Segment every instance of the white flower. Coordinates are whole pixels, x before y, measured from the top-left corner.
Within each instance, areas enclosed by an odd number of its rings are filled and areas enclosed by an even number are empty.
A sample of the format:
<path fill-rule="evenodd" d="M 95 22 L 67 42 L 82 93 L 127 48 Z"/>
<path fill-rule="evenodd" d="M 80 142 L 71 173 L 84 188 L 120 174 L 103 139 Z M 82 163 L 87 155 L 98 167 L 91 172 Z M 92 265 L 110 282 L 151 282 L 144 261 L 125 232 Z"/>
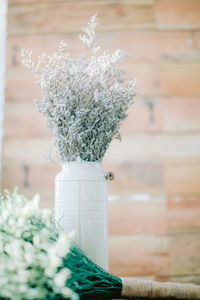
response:
<path fill-rule="evenodd" d="M 70 271 L 67 269 L 64 268 L 62 269 L 55 275 L 54 280 L 57 286 L 60 287 L 65 287 L 66 281 L 70 274 Z"/>
<path fill-rule="evenodd" d="M 78 295 L 73 292 L 73 291 L 66 287 L 64 287 L 63 289 L 62 287 L 62 292 L 65 297 L 68 298 L 75 300 L 78 300 L 79 299 Z"/>
<path fill-rule="evenodd" d="M 3 299 L 7 298 L 12 300 L 33 299 L 52 299 L 53 296 L 60 295 L 67 298 L 63 289 L 66 285 L 67 279 L 70 275 L 69 269 L 58 270 L 62 267 L 64 257 L 68 253 L 70 245 L 70 240 L 63 231 L 59 233 L 53 220 L 53 214 L 48 210 L 41 210 L 39 207 L 39 196 L 30 201 L 23 196 L 18 194 L 17 189 L 12 193 L 7 192 L 4 194 L 0 194 L 0 288 L 0 298 Z M 70 299 L 74 299 L 74 293 L 69 291 Z"/>
<path fill-rule="evenodd" d="M 86 33 L 88 35 L 79 35 L 80 40 L 88 46 L 88 48 L 92 48 L 91 49 L 95 54 L 100 48 L 95 41 L 95 36 L 96 38 L 95 31 L 94 32 L 95 28 L 98 25 L 97 20 L 98 22 L 97 15 L 98 14 L 96 14 L 92 16 L 91 19 L 88 23 L 89 26 L 87 27 L 82 27 L 82 31 Z"/>
<path fill-rule="evenodd" d="M 22 51 L 23 64 L 29 69 L 34 72 L 37 77 L 39 85 L 42 91 L 42 101 L 35 101 L 39 111 L 47 118 L 47 126 L 51 129 L 56 152 L 62 162 L 80 160 L 83 161 L 101 161 L 107 149 L 113 138 L 120 139 L 119 129 L 122 121 L 127 117 L 126 111 L 133 102 L 135 80 L 126 82 L 124 72 L 119 65 L 128 55 L 123 50 L 117 50 L 111 54 L 105 50 L 100 56 L 95 55 L 100 48 L 96 42 L 95 28 L 97 25 L 97 15 L 94 15 L 89 22 L 87 27 L 81 28 L 85 34 L 79 36 L 80 40 L 88 46 L 92 51 L 92 56 L 74 59 L 69 56 L 66 43 L 62 40 L 59 46 L 59 52 L 49 56 L 45 54 L 39 56 L 37 63 L 32 62 L 32 53 L 26 49 Z"/>

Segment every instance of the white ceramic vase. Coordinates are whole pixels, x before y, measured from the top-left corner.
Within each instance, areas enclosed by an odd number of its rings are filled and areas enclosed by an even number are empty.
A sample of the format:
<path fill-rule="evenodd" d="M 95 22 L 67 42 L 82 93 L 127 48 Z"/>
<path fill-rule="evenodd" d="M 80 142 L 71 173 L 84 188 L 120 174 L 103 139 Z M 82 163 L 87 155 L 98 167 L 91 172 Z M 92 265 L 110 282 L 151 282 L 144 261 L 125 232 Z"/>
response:
<path fill-rule="evenodd" d="M 56 219 L 65 229 L 67 233 L 73 230 L 76 230 L 75 241 L 79 246 L 87 255 L 90 259 L 103 268 L 107 270 L 108 268 L 108 242 L 107 209 L 107 186 L 106 173 L 100 168 L 100 163 L 88 162 L 69 162 L 64 164 L 63 164 L 61 172 L 56 175 L 55 182 L 55 213 Z"/>

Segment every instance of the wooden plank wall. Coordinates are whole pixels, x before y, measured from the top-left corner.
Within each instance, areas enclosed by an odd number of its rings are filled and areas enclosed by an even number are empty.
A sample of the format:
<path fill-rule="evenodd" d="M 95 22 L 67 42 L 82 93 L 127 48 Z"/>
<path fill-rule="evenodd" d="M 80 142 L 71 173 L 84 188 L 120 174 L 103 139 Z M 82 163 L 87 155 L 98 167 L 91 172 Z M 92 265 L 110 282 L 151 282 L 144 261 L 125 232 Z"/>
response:
<path fill-rule="evenodd" d="M 1 47 L 0 56 L 0 183 L 1 181 L 1 176 L 2 172 L 1 168 L 2 156 L 2 149 L 3 129 L 4 107 L 5 99 L 5 69 L 6 65 L 5 61 L 6 55 L 6 50 L 7 26 L 6 28 L 7 20 L 7 0 L 2 0 L 0 3 L 0 43 Z"/>
<path fill-rule="evenodd" d="M 61 39 L 67 41 L 73 55 L 78 55 L 83 51 L 77 38 L 82 25 L 86 24 L 91 15 L 98 12 L 101 24 L 98 30 L 98 39 L 101 46 L 113 50 L 121 47 L 132 55 L 124 66 L 128 74 L 136 77 L 138 94 L 136 102 L 129 111 L 129 116 L 121 128 L 122 142 L 114 141 L 105 157 L 103 164 L 104 170 L 113 170 L 117 178 L 109 184 L 109 202 L 110 270 L 118 275 L 151 276 L 160 280 L 200 281 L 200 126 L 200 0 L 93 0 L 89 1 L 85 0 L 9 0 L 8 16 L 6 95 L 3 153 L 3 177 L 2 186 L 8 188 L 18 185 L 25 194 L 31 196 L 38 191 L 42 196 L 42 206 L 53 207 L 53 193 L 54 177 L 60 168 L 58 163 L 52 166 L 42 162 L 41 155 L 51 146 L 51 137 L 44 125 L 44 120 L 36 110 L 31 100 L 40 95 L 33 76 L 20 65 L 20 47 L 32 49 L 36 58 L 43 50 L 49 54 L 53 53 Z"/>

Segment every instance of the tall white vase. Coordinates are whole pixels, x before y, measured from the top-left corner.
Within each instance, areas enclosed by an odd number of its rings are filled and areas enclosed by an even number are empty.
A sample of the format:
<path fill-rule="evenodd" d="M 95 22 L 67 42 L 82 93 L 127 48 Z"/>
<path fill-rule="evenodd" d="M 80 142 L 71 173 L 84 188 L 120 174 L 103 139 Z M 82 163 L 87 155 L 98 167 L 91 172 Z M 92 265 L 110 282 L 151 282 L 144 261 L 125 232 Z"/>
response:
<path fill-rule="evenodd" d="M 108 270 L 108 246 L 107 211 L 107 182 L 105 173 L 100 167 L 100 163 L 88 162 L 68 162 L 63 165 L 60 173 L 58 173 L 55 179 L 55 210 L 56 220 L 61 223 L 67 232 L 74 230 L 76 230 L 75 241 L 91 260 L 103 268 Z"/>

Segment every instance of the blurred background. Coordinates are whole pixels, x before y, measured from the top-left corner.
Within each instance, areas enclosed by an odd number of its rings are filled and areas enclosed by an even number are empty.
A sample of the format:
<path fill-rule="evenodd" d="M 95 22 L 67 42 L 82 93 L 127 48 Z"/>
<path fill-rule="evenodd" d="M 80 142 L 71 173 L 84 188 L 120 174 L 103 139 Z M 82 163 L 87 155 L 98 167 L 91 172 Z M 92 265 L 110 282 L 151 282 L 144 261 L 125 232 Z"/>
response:
<path fill-rule="evenodd" d="M 82 26 L 85 26 L 92 15 L 98 13 L 101 25 L 97 28 L 97 39 L 102 48 L 107 48 L 111 51 L 120 48 L 132 54 L 123 65 L 128 75 L 136 77 L 138 94 L 135 104 L 128 110 L 128 117 L 121 126 L 122 142 L 114 141 L 105 157 L 102 166 L 105 171 L 114 171 L 116 180 L 109 182 L 109 243 L 110 271 L 117 275 L 130 276 L 149 276 L 159 280 L 189 281 L 200 282 L 200 0 L 194 0 L 77 0 L 8 0 L 7 31 L 4 30 L 6 22 L 6 0 L 1 0 L 0 42 L 4 45 L 6 39 L 6 70 L 4 78 L 4 53 L 2 45 L 0 51 L 0 102 L 4 119 L 0 131 L 3 136 L 1 148 L 1 187 L 11 189 L 16 185 L 28 196 L 32 197 L 36 192 L 40 193 L 43 207 L 54 208 L 54 177 L 60 169 L 59 163 L 49 164 L 43 161 L 41 157 L 51 146 L 51 136 L 44 124 L 44 120 L 31 100 L 40 96 L 40 92 L 35 83 L 35 77 L 21 65 L 20 51 L 22 47 L 31 49 L 35 58 L 44 51 L 48 54 L 55 52 L 60 41 L 64 39 L 74 57 L 86 52 L 78 38 Z M 3 83 L 5 77 L 5 101 Z"/>

